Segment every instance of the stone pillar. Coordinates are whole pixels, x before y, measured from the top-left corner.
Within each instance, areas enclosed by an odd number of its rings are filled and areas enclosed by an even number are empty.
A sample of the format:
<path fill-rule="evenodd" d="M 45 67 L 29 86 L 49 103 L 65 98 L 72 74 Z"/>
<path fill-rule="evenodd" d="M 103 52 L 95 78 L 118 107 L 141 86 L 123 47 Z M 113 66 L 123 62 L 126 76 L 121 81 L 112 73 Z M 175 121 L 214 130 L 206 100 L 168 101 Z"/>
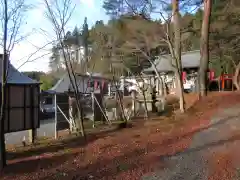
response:
<path fill-rule="evenodd" d="M 135 118 L 136 114 L 136 96 L 137 92 L 134 90 L 131 91 L 132 103 L 132 109 L 133 115 Z"/>
<path fill-rule="evenodd" d="M 111 96 L 111 83 L 109 81 L 108 86 L 108 96 Z"/>

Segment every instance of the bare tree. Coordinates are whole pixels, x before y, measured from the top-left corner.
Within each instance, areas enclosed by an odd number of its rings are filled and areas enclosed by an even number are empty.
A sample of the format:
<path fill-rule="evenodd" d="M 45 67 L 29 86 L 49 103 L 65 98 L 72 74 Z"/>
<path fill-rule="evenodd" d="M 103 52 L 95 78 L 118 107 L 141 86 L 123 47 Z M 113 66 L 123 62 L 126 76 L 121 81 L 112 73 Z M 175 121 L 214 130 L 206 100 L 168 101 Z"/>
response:
<path fill-rule="evenodd" d="M 166 18 L 163 12 L 157 12 L 159 13 L 162 20 L 164 20 L 164 23 L 158 22 L 153 22 L 141 14 L 140 14 L 134 10 L 136 9 L 126 0 L 125 1 L 126 3 L 130 8 L 135 15 L 138 16 L 143 17 L 141 18 L 145 20 L 145 22 L 151 25 L 152 24 L 155 26 L 153 30 L 158 31 L 158 34 L 154 33 L 155 37 L 147 40 L 146 42 L 146 38 L 144 39 L 149 48 L 144 49 L 141 47 L 139 47 L 139 41 L 134 43 L 127 41 L 126 40 L 127 43 L 132 45 L 134 44 L 135 48 L 136 49 L 144 55 L 146 59 L 148 59 L 152 66 L 160 83 L 164 86 L 158 71 L 155 62 L 154 63 L 155 58 L 152 57 L 149 52 L 154 48 L 159 47 L 159 49 L 163 48 L 165 51 L 167 45 L 168 49 L 166 52 L 170 52 L 171 55 L 170 62 L 172 66 L 173 70 L 175 74 L 177 84 L 177 93 L 179 97 L 180 108 L 181 112 L 185 111 L 184 103 L 183 88 L 181 76 L 182 75 L 181 60 L 181 30 L 179 22 L 179 3 L 178 1 L 174 4 L 178 6 L 172 6 L 176 8 L 174 9 L 173 10 L 172 15 Z M 146 4 L 151 7 L 152 6 L 150 1 L 146 1 Z M 177 19 L 174 21 L 178 23 L 172 23 L 171 19 Z M 174 30 L 172 33 L 172 24 L 174 24 Z M 139 29 L 136 34 L 139 38 Z M 147 35 L 148 36 L 144 35 L 145 37 L 149 36 L 149 31 Z M 128 32 L 124 34 L 130 34 L 128 29 Z M 160 58 L 162 56 L 160 52 L 159 54 Z M 172 34 L 174 34 L 174 38 L 172 38 Z M 162 4 L 166 5 L 166 3 Z M 179 42 L 180 40 L 180 44 L 179 46 Z M 135 40 L 137 39 L 136 37 Z M 176 48 L 177 50 L 174 49 Z"/>
<path fill-rule="evenodd" d="M 176 27 L 177 33 L 174 32 L 176 40 L 174 45 L 171 38 L 170 26 L 172 25 L 167 20 L 165 26 L 157 22 L 150 21 L 150 20 L 141 19 L 139 20 L 132 20 L 125 24 L 125 31 L 123 31 L 125 43 L 121 48 L 125 54 L 134 52 L 140 53 L 149 61 L 153 68 L 157 77 L 158 81 L 160 82 L 161 88 L 161 95 L 166 95 L 166 88 L 165 83 L 162 78 L 158 71 L 157 66 L 155 63 L 156 55 L 152 53 L 152 49 L 159 49 L 158 56 L 161 62 L 161 58 L 169 58 L 169 62 L 175 74 L 177 85 L 177 93 L 179 97 L 180 108 L 181 112 L 185 111 L 184 103 L 183 88 L 181 76 L 182 72 L 181 61 L 181 46 L 178 44 L 181 43 L 181 38 L 179 24 Z M 160 54 L 165 54 L 170 51 L 171 56 L 162 55 Z"/>
<path fill-rule="evenodd" d="M 3 50 L 2 68 L 1 91 L 1 110 L 0 121 L 1 119 L 0 128 L 0 144 L 1 142 L 0 149 L 1 159 L 0 164 L 0 168 L 5 166 L 6 164 L 5 149 L 4 126 L 5 115 L 6 95 L 6 85 L 7 81 L 8 69 L 9 60 L 11 52 L 16 44 L 23 40 L 27 35 L 21 35 L 20 30 L 24 22 L 25 14 L 29 9 L 31 5 L 27 5 L 25 1 L 23 0 L 1 0 L 0 12 L 1 22 L 1 27 L 2 31 L 0 44 Z"/>
<path fill-rule="evenodd" d="M 46 9 L 47 9 L 46 14 L 47 19 L 51 22 L 57 40 L 63 57 L 64 62 L 71 85 L 73 89 L 74 97 L 76 100 L 75 102 L 78 113 L 78 117 L 80 118 L 80 124 L 78 123 L 79 119 L 78 120 L 78 122 L 74 117 L 72 124 L 76 127 L 76 131 L 80 130 L 82 136 L 85 136 L 85 133 L 83 123 L 83 111 L 82 106 L 80 102 L 80 92 L 79 92 L 77 80 L 73 65 L 70 58 L 70 47 L 64 44 L 64 40 L 66 36 L 66 27 L 70 19 L 75 8 L 75 5 L 73 5 L 71 0 L 55 0 L 51 1 L 47 0 L 44 0 L 45 5 Z"/>
<path fill-rule="evenodd" d="M 128 56 L 129 54 L 133 54 L 137 56 L 141 56 L 143 60 L 147 60 L 152 66 L 154 70 L 158 80 L 160 82 L 161 86 L 160 94 L 163 95 L 167 95 L 163 93 L 164 91 L 164 83 L 162 78 L 160 74 L 157 69 L 157 65 L 155 63 L 155 59 L 157 56 L 157 54 L 151 50 L 158 49 L 156 50 L 160 53 L 166 53 L 167 46 L 166 42 L 167 40 L 164 36 L 163 26 L 162 26 L 156 22 L 149 21 L 141 18 L 142 17 L 138 17 L 138 18 L 134 20 L 130 19 L 123 20 L 122 23 L 124 23 L 124 27 L 120 30 L 122 33 L 122 37 L 124 38 L 124 42 L 120 48 L 118 49 L 125 55 L 123 56 Z"/>
<path fill-rule="evenodd" d="M 138 73 L 138 75 L 134 74 L 130 68 L 126 66 L 127 62 L 128 61 L 134 60 L 134 58 L 138 59 L 140 55 L 144 61 L 149 61 L 145 59 L 147 58 L 155 66 L 154 62 L 152 57 L 151 48 L 157 46 L 161 43 L 161 39 L 156 35 L 160 33 L 157 28 L 150 23 L 148 25 L 145 21 L 139 22 L 141 21 L 133 21 L 129 22 L 121 22 L 122 24 L 120 25 L 115 24 L 103 27 L 103 26 L 99 29 L 94 41 L 98 45 L 94 49 L 102 55 L 102 59 L 101 64 L 105 61 L 110 64 L 111 78 L 117 81 L 117 77 L 115 73 L 115 68 L 123 68 L 138 79 L 143 82 L 144 82 L 142 75 Z M 145 112 L 145 116 L 147 119 L 148 115 L 146 101 L 145 92 L 146 94 L 146 83 L 145 88 L 140 86 L 137 81 L 137 86 L 142 92 L 144 98 Z M 130 117 L 126 114 L 124 115 L 122 103 L 125 104 L 125 102 L 118 104 L 122 110 L 123 116 L 128 118 Z M 142 62 L 141 63 L 139 59 L 137 66 L 141 66 Z M 126 60 L 130 56 L 131 56 L 130 60 Z M 121 29 L 118 27 L 122 25 Z M 129 24 L 132 27 L 128 27 Z M 134 29 L 133 27 L 138 27 Z M 160 76 L 158 77 L 162 80 Z"/>
<path fill-rule="evenodd" d="M 120 59 L 119 59 L 121 55 L 119 53 L 119 36 L 117 36 L 116 31 L 112 28 L 104 26 L 100 26 L 100 27 L 94 29 L 94 30 L 90 35 L 92 36 L 90 37 L 94 39 L 93 49 L 94 55 L 92 60 L 97 63 L 99 64 L 96 66 L 104 65 L 102 66 L 101 66 L 102 72 L 106 75 L 112 80 L 112 84 L 116 90 L 116 103 L 114 103 L 114 105 L 117 110 L 118 118 L 122 120 L 126 123 L 130 120 L 133 114 L 134 113 L 130 110 L 129 112 L 129 102 L 123 98 L 118 86 L 119 84 L 119 78 L 125 67 L 124 66 Z M 111 108 L 114 108 L 113 107 L 112 103 L 110 103 Z M 108 102 L 105 103 L 109 104 Z"/>

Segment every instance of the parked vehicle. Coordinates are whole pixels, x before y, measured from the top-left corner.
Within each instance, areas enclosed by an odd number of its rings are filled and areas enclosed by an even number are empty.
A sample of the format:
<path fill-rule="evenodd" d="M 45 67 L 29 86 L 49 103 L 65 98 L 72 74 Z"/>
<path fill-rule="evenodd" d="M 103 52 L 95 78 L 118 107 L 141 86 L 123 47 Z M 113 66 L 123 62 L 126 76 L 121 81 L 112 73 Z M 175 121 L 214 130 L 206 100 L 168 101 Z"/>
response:
<path fill-rule="evenodd" d="M 54 103 L 53 98 L 52 96 L 47 96 L 49 97 L 45 97 L 42 101 L 40 105 L 40 108 L 43 113 L 51 113 L 55 112 L 55 107 Z"/>

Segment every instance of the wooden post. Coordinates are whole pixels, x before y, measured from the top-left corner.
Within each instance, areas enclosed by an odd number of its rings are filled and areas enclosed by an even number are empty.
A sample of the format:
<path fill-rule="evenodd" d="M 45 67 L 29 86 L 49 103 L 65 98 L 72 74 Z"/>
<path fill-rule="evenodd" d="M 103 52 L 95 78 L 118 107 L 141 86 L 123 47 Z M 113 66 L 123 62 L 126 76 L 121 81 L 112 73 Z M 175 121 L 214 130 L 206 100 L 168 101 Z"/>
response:
<path fill-rule="evenodd" d="M 115 93 L 116 105 L 116 109 L 115 114 L 116 120 L 123 120 L 122 113 L 120 105 L 120 101 L 119 98 L 122 98 L 122 94 L 123 93 L 119 92 L 120 97 L 118 97 L 118 92 Z"/>
<path fill-rule="evenodd" d="M 5 164 L 4 161 L 4 157 L 5 153 L 3 149 L 4 148 L 0 148 L 0 171 L 4 168 Z M 1 139 L 0 140 L 2 141 L 1 144 L 3 144 L 3 141 L 5 140 Z M 0 133 L 3 134 L 1 131 L 2 128 L 0 128 Z"/>
<path fill-rule="evenodd" d="M 54 100 L 55 112 L 55 130 L 54 135 L 56 140 L 58 138 L 58 134 L 57 123 L 57 111 L 58 113 L 57 104 L 57 95 L 55 92 L 54 96 Z"/>
<path fill-rule="evenodd" d="M 31 123 L 32 129 L 31 129 L 28 131 L 29 135 L 29 143 L 34 144 L 36 139 L 37 133 L 37 129 L 33 127 L 35 127 L 35 123 L 34 125 L 35 121 L 34 119 L 35 117 L 35 111 L 34 104 L 35 106 L 34 98 L 35 94 L 34 91 L 35 93 L 35 88 L 34 86 L 30 86 L 30 95 L 31 93 L 30 97 L 31 97 L 30 99 L 31 103 L 30 101 L 31 107 Z"/>
<path fill-rule="evenodd" d="M 101 122 L 105 123 L 107 119 L 106 119 L 104 110 L 103 109 L 103 105 L 101 92 L 99 93 L 92 94 L 93 103 L 93 107 L 94 121 L 103 121 Z"/>
<path fill-rule="evenodd" d="M 94 105 L 95 97 L 94 99 L 94 94 L 95 93 L 91 92 L 91 96 L 92 104 L 91 103 L 92 107 L 93 115 L 93 120 L 92 118 L 93 123 L 92 127 L 95 128 L 95 116 L 94 109 L 95 109 Z"/>
<path fill-rule="evenodd" d="M 224 92 L 225 88 L 225 79 L 223 74 L 222 76 L 222 89 Z"/>
<path fill-rule="evenodd" d="M 156 90 L 155 85 L 152 89 L 152 95 L 151 93 L 152 98 L 151 96 L 152 102 L 152 112 L 157 112 L 156 103 Z"/>
<path fill-rule="evenodd" d="M 36 139 L 37 133 L 36 129 L 31 129 L 28 131 L 29 135 L 29 142 L 30 144 L 34 144 Z"/>

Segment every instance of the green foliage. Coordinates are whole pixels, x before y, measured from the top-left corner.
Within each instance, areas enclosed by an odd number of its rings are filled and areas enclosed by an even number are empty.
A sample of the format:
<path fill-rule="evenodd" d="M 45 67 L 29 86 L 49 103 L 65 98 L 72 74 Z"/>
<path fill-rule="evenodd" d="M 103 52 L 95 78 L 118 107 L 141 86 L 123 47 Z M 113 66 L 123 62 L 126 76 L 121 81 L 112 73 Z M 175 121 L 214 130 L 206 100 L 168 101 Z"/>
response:
<path fill-rule="evenodd" d="M 49 89 L 56 83 L 57 79 L 52 75 L 47 74 L 43 72 L 33 71 L 29 71 L 31 72 L 23 72 L 24 74 L 33 79 L 40 82 L 41 83 L 42 83 L 40 87 L 42 91 L 43 90 L 47 90 Z"/>
<path fill-rule="evenodd" d="M 46 74 L 44 72 L 34 71 L 26 71 L 28 72 L 23 72 L 23 73 L 32 79 L 38 81 L 40 81 L 40 77 Z"/>
<path fill-rule="evenodd" d="M 87 63 L 89 58 L 89 56 L 88 58 L 89 54 L 89 31 L 88 26 L 87 19 L 85 16 L 83 27 L 82 35 L 82 39 L 84 50 L 84 58 Z"/>
<path fill-rule="evenodd" d="M 86 52 L 89 56 L 89 71 L 102 73 L 110 76 L 113 72 L 119 75 L 126 74 L 129 70 L 137 74 L 144 68 L 150 66 L 148 58 L 154 59 L 155 56 L 161 53 L 170 53 L 166 43 L 161 42 L 166 36 L 162 33 L 166 31 L 166 24 L 160 21 L 154 21 L 150 20 L 150 15 L 152 11 L 161 7 L 161 11 L 165 11 L 168 15 L 171 11 L 170 1 L 153 0 L 151 5 L 146 0 L 104 0 L 103 7 L 112 18 L 106 25 L 101 21 L 97 21 L 93 27 L 89 29 L 86 17 L 82 27 L 82 31 L 76 27 L 73 31 L 66 34 L 66 44 L 88 47 L 90 44 L 93 52 Z M 232 73 L 234 70 L 234 66 L 240 62 L 239 56 L 240 52 L 239 43 L 240 45 L 240 5 L 239 0 L 213 0 L 211 23 L 210 30 L 210 67 L 214 69 L 219 75 L 223 69 L 226 73 Z M 180 0 L 181 22 L 181 39 L 182 51 L 189 51 L 199 49 L 203 13 L 203 9 L 199 9 L 202 0 Z M 51 61 L 51 69 L 55 68 L 60 69 L 61 62 L 59 57 L 58 48 L 58 44 L 52 49 L 53 55 Z M 128 2 L 133 9 L 129 8 L 129 5 L 125 3 Z M 170 28 L 170 37 L 173 35 Z M 144 56 L 143 51 L 148 57 Z M 158 19 L 162 19 L 160 15 Z"/>
<path fill-rule="evenodd" d="M 82 35 L 83 44 L 84 46 L 88 45 L 89 33 L 88 25 L 87 20 L 87 18 L 85 17 L 83 26 Z"/>
<path fill-rule="evenodd" d="M 40 87 L 42 91 L 43 90 L 47 90 L 53 87 L 53 86 L 55 82 L 53 77 L 48 75 L 42 75 L 40 78 L 40 83 L 42 83 Z"/>
<path fill-rule="evenodd" d="M 240 62 L 239 56 L 240 54 L 240 49 L 238 45 L 240 43 L 239 39 L 240 31 L 240 5 L 238 0 L 214 0 L 213 2 L 210 29 L 210 43 L 209 41 L 210 49 L 210 62 L 209 67 L 215 70 L 216 74 L 219 75 L 223 72 L 226 73 L 234 73 L 234 66 Z M 199 49 L 199 44 L 202 22 L 203 12 L 200 8 L 197 12 L 189 14 L 185 14 L 182 18 L 182 50 L 185 51 L 196 49 Z"/>
<path fill-rule="evenodd" d="M 145 19 L 140 16 L 127 16 L 122 16 L 119 18 L 110 20 L 106 25 L 97 22 L 90 32 L 90 39 L 94 40 L 93 47 L 93 51 L 95 55 L 91 58 L 97 66 L 97 67 L 101 67 L 101 72 L 104 73 L 117 72 L 121 75 L 126 74 L 129 70 L 133 73 L 137 73 L 141 72 L 143 68 L 150 67 L 150 64 L 147 58 L 148 57 L 150 58 L 156 55 L 157 50 L 158 46 L 158 42 L 154 39 L 160 31 L 155 27 L 156 23 Z M 147 54 L 145 57 L 141 51 L 143 51 Z M 146 41 L 152 42 L 149 45 Z"/>

